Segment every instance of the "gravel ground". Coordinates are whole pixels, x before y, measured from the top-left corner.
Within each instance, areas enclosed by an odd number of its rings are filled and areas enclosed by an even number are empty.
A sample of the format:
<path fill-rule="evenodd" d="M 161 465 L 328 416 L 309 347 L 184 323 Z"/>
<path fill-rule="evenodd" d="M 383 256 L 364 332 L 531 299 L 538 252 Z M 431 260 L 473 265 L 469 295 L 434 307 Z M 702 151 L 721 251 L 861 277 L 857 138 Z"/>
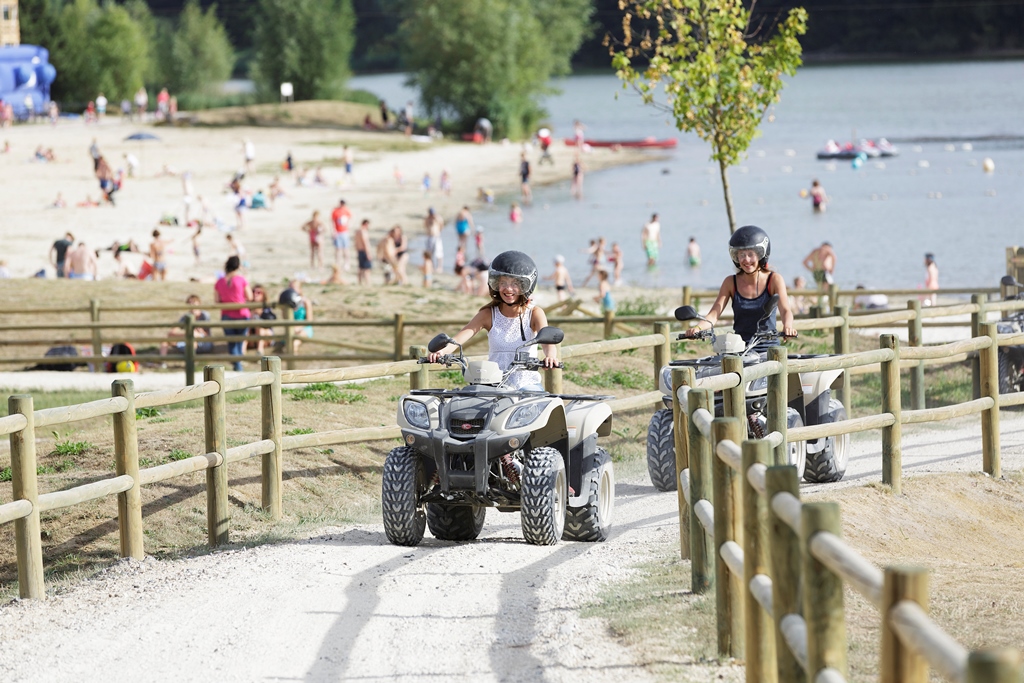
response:
<path fill-rule="evenodd" d="M 599 619 L 580 617 L 580 608 L 592 602 L 602 584 L 627 580 L 658 546 L 672 542 L 677 532 L 674 494 L 657 494 L 645 480 L 618 483 L 615 531 L 605 544 L 563 543 L 549 548 L 523 543 L 517 514 L 490 512 L 480 542 L 459 544 L 426 538 L 417 549 L 388 545 L 380 524 L 329 530 L 305 541 L 226 551 L 175 561 L 124 561 L 44 601 L 14 601 L 0 608 L 0 642 L 4 643 L 0 681 L 80 681 L 101 672 L 109 679 L 252 681 L 290 679 L 317 681 L 376 679 L 411 681 L 651 681 L 634 654 L 613 638 Z M 964 419 L 951 424 L 915 426 L 905 432 L 904 463 L 907 474 L 981 469 L 978 419 Z M 856 438 L 846 486 L 880 479 L 880 440 L 876 432 Z M 1024 418 L 1003 412 L 1003 468 L 1024 466 Z M 825 486 L 805 486 L 805 492 L 828 490 Z"/>

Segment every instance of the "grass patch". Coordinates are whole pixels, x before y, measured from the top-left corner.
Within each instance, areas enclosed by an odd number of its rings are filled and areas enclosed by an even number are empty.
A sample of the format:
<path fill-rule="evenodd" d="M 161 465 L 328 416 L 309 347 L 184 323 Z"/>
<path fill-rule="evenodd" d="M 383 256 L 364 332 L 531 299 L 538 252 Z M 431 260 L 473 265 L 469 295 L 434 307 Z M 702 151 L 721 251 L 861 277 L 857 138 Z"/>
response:
<path fill-rule="evenodd" d="M 283 393 L 289 394 L 294 401 L 310 401 L 326 403 L 336 403 L 346 405 L 366 402 L 366 396 L 356 387 L 344 390 L 331 383 L 315 383 L 299 389 L 284 389 Z"/>
<path fill-rule="evenodd" d="M 256 398 L 257 393 L 252 391 L 242 391 L 238 392 L 234 392 L 227 395 L 227 402 L 233 404 L 241 404 L 246 403 Z"/>
<path fill-rule="evenodd" d="M 161 414 L 158 408 L 154 406 L 149 407 L 136 408 L 136 419 L 145 419 L 157 417 Z"/>
<path fill-rule="evenodd" d="M 168 460 L 173 461 L 178 461 L 186 459 L 192 457 L 192 453 L 186 450 L 178 448 L 173 448 L 167 457 Z"/>
<path fill-rule="evenodd" d="M 74 441 L 66 437 L 62 440 L 59 433 L 55 431 L 52 433 L 56 441 L 50 454 L 60 457 L 75 456 L 79 456 L 87 450 L 93 447 L 93 443 L 86 441 Z"/>
<path fill-rule="evenodd" d="M 564 377 L 576 384 L 585 387 L 639 389 L 650 383 L 650 376 L 633 369 L 610 369 L 591 374 L 583 374 L 578 372 L 566 371 Z"/>
<path fill-rule="evenodd" d="M 640 296 L 638 297 L 622 300 L 617 303 L 615 312 L 617 316 L 650 315 L 656 315 L 663 304 L 659 300 L 646 297 Z"/>
<path fill-rule="evenodd" d="M 0 482 L 8 482 L 12 480 L 12 470 L 10 466 L 0 469 Z"/>
<path fill-rule="evenodd" d="M 462 374 L 461 370 L 444 370 L 437 374 L 438 378 L 457 386 L 462 386 L 466 384 L 465 380 Z"/>
<path fill-rule="evenodd" d="M 298 428 L 294 428 L 286 431 L 285 434 L 290 436 L 307 434 L 311 434 L 315 432 L 315 430 L 311 428 L 305 427 L 300 427 Z"/>

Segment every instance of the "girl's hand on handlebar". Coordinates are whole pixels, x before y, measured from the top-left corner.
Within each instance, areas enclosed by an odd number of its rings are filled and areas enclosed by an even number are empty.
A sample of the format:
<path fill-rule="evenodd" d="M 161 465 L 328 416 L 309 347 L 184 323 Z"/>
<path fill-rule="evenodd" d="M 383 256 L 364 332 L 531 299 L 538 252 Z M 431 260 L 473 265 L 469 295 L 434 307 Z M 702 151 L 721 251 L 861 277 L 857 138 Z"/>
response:
<path fill-rule="evenodd" d="M 427 359 L 429 363 L 438 363 L 441 358 L 445 355 L 442 349 L 442 352 L 432 352 L 428 354 Z"/>
<path fill-rule="evenodd" d="M 782 332 L 782 336 L 788 338 L 794 338 L 798 336 L 798 333 L 796 329 L 792 327 L 784 327 Z"/>
<path fill-rule="evenodd" d="M 549 369 L 562 367 L 562 364 L 558 361 L 557 357 L 549 357 L 547 356 L 542 359 L 543 368 Z"/>

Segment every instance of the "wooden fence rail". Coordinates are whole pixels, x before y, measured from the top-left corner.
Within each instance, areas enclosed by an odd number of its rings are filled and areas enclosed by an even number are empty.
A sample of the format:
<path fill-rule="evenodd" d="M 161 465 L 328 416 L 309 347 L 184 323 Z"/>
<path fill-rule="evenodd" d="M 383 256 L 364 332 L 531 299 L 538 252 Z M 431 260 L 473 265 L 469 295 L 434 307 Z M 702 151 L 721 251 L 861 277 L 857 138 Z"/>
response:
<path fill-rule="evenodd" d="M 694 593 L 715 592 L 719 654 L 746 659 L 746 681 L 845 681 L 847 672 L 843 585 L 850 585 L 880 611 L 882 636 L 881 681 L 926 683 L 929 666 L 950 682 L 1019 681 L 1024 669 L 1017 651 L 968 652 L 927 617 L 927 571 L 895 567 L 880 571 L 842 540 L 838 505 L 831 503 L 800 504 L 796 468 L 787 465 L 784 443 L 882 428 L 882 479 L 898 494 L 901 480 L 900 425 L 982 413 L 982 470 L 999 477 L 998 407 L 1023 403 L 1022 394 L 998 394 L 995 366 L 998 346 L 1021 341 L 1021 335 L 998 336 L 994 324 L 980 324 L 983 337 L 909 352 L 917 362 L 978 351 L 983 397 L 943 408 L 901 411 L 899 375 L 900 346 L 894 335 L 882 335 L 879 350 L 822 358 L 788 359 L 785 348 L 771 349 L 768 362 L 746 368 L 726 356 L 721 375 L 696 380 L 691 367 L 673 370 L 674 405 L 680 499 L 681 555 L 691 560 L 691 582 Z M 882 374 L 883 411 L 876 415 L 787 430 L 785 421 L 771 415 L 784 414 L 789 373 L 876 366 Z M 728 395 L 756 377 L 769 377 L 769 436 L 761 440 L 745 440 L 745 404 Z M 712 418 L 713 391 L 723 391 L 723 417 Z"/>
<path fill-rule="evenodd" d="M 398 426 L 341 429 L 291 436 L 281 434 L 281 393 L 283 384 L 347 381 L 409 374 L 411 388 L 426 388 L 430 376 L 421 372 L 429 367 L 410 360 L 366 366 L 320 370 L 282 370 L 280 357 L 263 357 L 260 371 L 225 378 L 223 366 L 206 366 L 202 382 L 178 389 L 135 394 L 131 380 L 116 380 L 112 386 L 112 397 L 76 405 L 34 410 L 31 395 L 10 396 L 8 416 L 0 418 L 0 434 L 11 435 L 13 502 L 0 505 L 0 525 L 14 521 L 20 596 L 37 599 L 45 595 L 39 525 L 39 513 L 117 495 L 122 557 L 144 557 L 140 487 L 198 471 L 207 472 L 207 512 L 208 542 L 213 547 L 229 540 L 229 511 L 227 503 L 227 466 L 238 461 L 261 457 L 262 506 L 274 520 L 281 518 L 282 455 L 285 450 L 400 438 Z M 35 462 L 36 428 L 105 416 L 114 416 L 115 476 L 56 492 L 39 494 Z M 140 469 L 135 418 L 137 408 L 164 406 L 202 399 L 204 403 L 204 428 L 207 452 L 170 463 Z M 261 391 L 261 439 L 249 443 L 227 448 L 225 394 L 255 388 Z M 559 348 L 564 358 L 635 349 L 654 348 L 654 378 L 667 360 L 668 335 L 662 333 Z M 659 390 L 608 402 L 615 411 L 641 409 L 663 400 Z M 561 383 L 561 370 L 548 371 L 544 379 L 550 391 Z M 426 350 L 416 346 L 418 356 Z"/>

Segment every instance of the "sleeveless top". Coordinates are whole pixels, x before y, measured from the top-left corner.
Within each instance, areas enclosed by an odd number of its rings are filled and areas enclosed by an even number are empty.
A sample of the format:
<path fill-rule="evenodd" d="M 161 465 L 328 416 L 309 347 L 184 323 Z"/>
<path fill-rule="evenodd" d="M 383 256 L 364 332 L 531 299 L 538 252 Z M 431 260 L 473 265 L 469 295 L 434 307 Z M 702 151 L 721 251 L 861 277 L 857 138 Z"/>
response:
<path fill-rule="evenodd" d="M 770 272 L 764 290 L 756 297 L 748 299 L 740 295 L 735 275 L 733 276 L 734 292 L 732 303 L 734 315 L 734 331 L 742 337 L 744 342 L 748 342 L 757 331 L 757 324 L 764 314 L 764 307 L 770 298 L 769 287 L 774 272 Z M 774 310 L 766 322 L 768 329 L 776 330 L 776 313 Z M 778 345 L 778 340 L 765 341 L 758 346 L 773 346 Z"/>
<path fill-rule="evenodd" d="M 526 311 L 520 316 L 509 318 L 503 315 L 497 306 L 492 307 L 492 324 L 488 337 L 489 348 L 488 359 L 497 363 L 502 372 L 506 371 L 515 357 L 515 350 L 524 344 L 524 336 L 526 341 L 534 339 L 537 334 L 530 328 L 533 306 L 529 305 Z M 543 384 L 538 371 L 515 370 L 506 380 L 505 387 L 512 389 L 519 389 L 526 386 Z M 536 355 L 536 345 L 531 350 L 531 355 Z"/>

